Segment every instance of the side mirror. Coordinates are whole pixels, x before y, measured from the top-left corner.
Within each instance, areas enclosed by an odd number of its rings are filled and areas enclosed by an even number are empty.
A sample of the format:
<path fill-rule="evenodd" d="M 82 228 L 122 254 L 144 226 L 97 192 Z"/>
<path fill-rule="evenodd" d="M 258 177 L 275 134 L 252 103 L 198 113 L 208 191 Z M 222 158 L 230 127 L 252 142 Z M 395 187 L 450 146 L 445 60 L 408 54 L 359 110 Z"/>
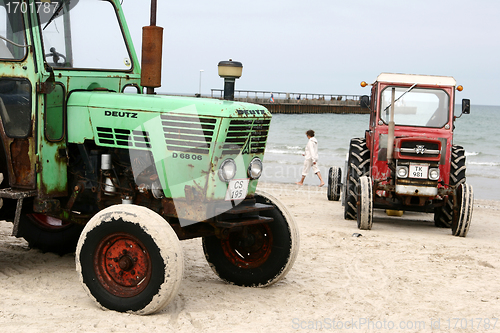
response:
<path fill-rule="evenodd" d="M 360 106 L 363 108 L 369 108 L 370 104 L 370 97 L 366 95 L 364 95 L 360 97 Z"/>
<path fill-rule="evenodd" d="M 468 99 L 462 99 L 462 114 L 470 114 L 470 100 Z"/>

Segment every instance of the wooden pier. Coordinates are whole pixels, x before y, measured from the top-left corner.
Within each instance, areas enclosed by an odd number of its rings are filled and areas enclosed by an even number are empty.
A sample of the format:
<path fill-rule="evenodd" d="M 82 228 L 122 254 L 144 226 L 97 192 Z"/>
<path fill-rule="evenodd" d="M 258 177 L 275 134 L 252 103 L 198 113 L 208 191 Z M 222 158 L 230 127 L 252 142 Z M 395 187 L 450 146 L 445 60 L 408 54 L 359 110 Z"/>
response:
<path fill-rule="evenodd" d="M 307 113 L 319 113 L 356 114 L 368 114 L 369 110 L 360 106 L 360 95 L 345 95 L 323 94 L 301 93 L 278 92 L 262 91 L 235 90 L 234 100 L 237 101 L 259 104 L 266 107 L 272 113 L 294 114 Z M 211 89 L 211 98 L 223 98 L 223 90 L 219 89 Z"/>

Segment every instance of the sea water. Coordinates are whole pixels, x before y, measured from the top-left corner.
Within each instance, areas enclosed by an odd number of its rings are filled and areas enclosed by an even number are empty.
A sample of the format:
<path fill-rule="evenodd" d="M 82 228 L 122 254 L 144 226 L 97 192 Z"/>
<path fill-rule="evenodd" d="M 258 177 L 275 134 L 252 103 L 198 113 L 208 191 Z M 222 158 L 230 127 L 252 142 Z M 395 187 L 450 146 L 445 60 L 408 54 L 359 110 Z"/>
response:
<path fill-rule="evenodd" d="M 302 155 L 308 140 L 305 133 L 309 129 L 315 130 L 315 136 L 318 140 L 319 166 L 323 179 L 327 182 L 328 169 L 332 166 L 341 167 L 344 173 L 344 165 L 351 138 L 364 137 L 364 132 L 368 129 L 369 115 L 365 114 L 274 114 L 271 124 L 264 159 L 264 172 L 260 180 L 271 182 L 293 183 L 300 180 L 304 158 Z M 500 114 L 500 106 L 486 106 L 472 105 L 470 115 L 463 115 L 455 121 L 454 144 L 463 146 L 466 152 L 467 182 L 473 186 L 475 198 L 500 200 L 500 138 L 498 140 L 497 125 Z M 304 184 L 318 185 L 320 180 L 310 171 Z M 456 110 L 461 110 L 461 106 L 457 106 Z"/>

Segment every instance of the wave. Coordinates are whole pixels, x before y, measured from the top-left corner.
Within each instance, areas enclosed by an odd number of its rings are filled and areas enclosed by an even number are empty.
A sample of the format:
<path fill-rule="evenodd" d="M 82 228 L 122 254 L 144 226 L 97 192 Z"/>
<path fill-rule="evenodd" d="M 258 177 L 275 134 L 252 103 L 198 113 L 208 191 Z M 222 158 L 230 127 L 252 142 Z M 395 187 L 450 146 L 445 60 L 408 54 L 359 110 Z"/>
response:
<path fill-rule="evenodd" d="M 299 151 L 295 151 L 280 149 L 272 149 L 274 148 L 267 149 L 266 147 L 265 153 L 278 154 L 284 154 L 295 155 L 299 155 L 303 152 Z"/>
<path fill-rule="evenodd" d="M 305 152 L 303 147 L 295 146 L 278 146 L 276 147 L 266 147 L 265 153 L 282 154 L 300 155 Z"/>
<path fill-rule="evenodd" d="M 497 175 L 478 174 L 475 173 L 469 173 L 468 172 L 467 177 L 470 181 L 471 178 L 480 178 L 489 179 L 493 179 L 497 180 L 500 179 Z"/>
<path fill-rule="evenodd" d="M 466 163 L 470 165 L 489 166 L 500 166 L 500 162 L 470 162 L 470 161 Z"/>
<path fill-rule="evenodd" d="M 480 154 L 480 152 L 467 152 L 466 150 L 465 155 L 466 156 L 476 156 Z"/>

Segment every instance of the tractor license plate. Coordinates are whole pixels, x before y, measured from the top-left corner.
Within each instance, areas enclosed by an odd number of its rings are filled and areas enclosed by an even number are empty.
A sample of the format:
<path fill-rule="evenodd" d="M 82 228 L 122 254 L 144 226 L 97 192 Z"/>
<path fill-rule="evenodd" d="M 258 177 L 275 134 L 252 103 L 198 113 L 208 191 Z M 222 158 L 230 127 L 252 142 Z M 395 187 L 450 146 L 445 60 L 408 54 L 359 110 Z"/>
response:
<path fill-rule="evenodd" d="M 414 178 L 427 179 L 428 177 L 428 166 L 426 165 L 410 164 L 409 169 L 409 176 L 410 178 Z"/>
<path fill-rule="evenodd" d="M 247 194 L 249 182 L 249 179 L 234 179 L 229 182 L 225 198 L 226 201 L 235 200 L 241 200 L 245 198 Z"/>

